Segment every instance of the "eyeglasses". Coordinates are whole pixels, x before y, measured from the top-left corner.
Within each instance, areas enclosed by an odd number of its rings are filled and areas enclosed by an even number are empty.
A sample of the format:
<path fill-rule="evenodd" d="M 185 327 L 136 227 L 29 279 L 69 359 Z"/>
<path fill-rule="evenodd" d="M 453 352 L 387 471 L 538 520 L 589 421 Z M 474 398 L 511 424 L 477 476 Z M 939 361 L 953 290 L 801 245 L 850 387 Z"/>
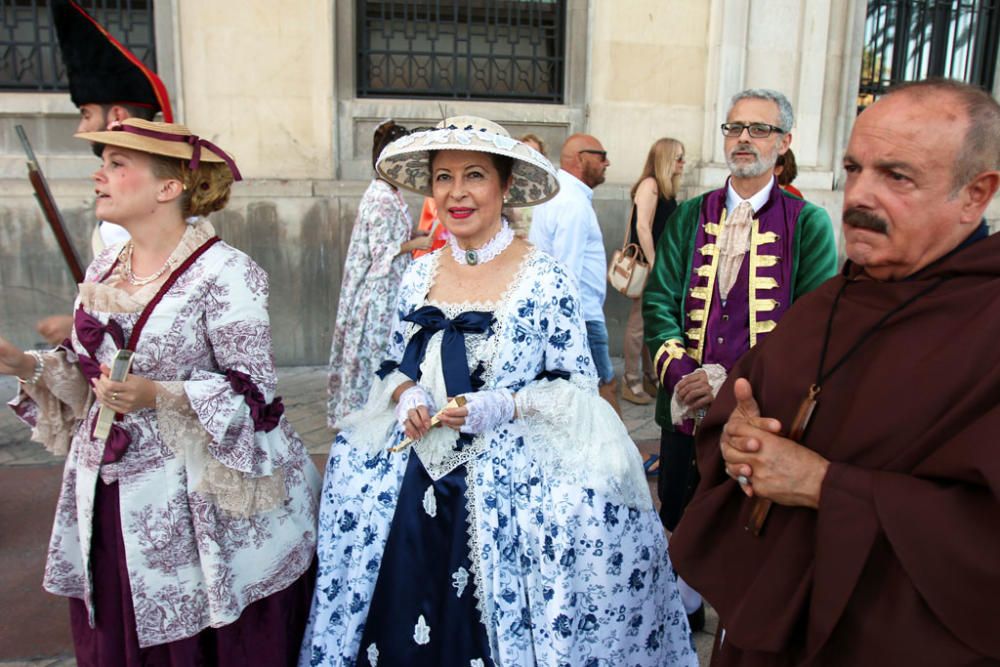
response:
<path fill-rule="evenodd" d="M 683 155 L 681 155 L 676 158 L 676 162 L 680 163 L 685 162 L 685 156 Z"/>
<path fill-rule="evenodd" d="M 752 123 L 748 124 L 740 123 L 724 123 L 720 126 L 724 136 L 732 138 L 737 138 L 741 136 L 744 130 L 747 130 L 751 138 L 764 138 L 769 137 L 773 132 L 781 133 L 785 133 L 784 129 L 765 123 Z"/>
<path fill-rule="evenodd" d="M 586 153 L 591 154 L 598 155 L 602 161 L 607 161 L 607 151 L 603 150 L 586 149 L 578 151 L 579 154 Z"/>

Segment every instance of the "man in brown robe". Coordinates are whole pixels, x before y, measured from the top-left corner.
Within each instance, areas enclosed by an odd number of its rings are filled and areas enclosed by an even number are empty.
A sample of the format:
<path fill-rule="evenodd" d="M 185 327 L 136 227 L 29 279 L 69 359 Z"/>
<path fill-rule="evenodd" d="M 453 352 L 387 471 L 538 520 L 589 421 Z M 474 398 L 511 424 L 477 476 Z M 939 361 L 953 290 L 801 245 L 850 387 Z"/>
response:
<path fill-rule="evenodd" d="M 701 484 L 670 542 L 676 570 L 718 610 L 720 623 L 712 665 L 1000 665 L 1000 234 L 990 236 L 982 217 L 1000 184 L 1000 106 L 989 95 L 965 84 L 933 79 L 896 88 L 858 116 L 845 157 L 844 229 L 848 259 L 843 272 L 797 302 L 770 336 L 739 361 L 705 421 L 697 443 Z M 812 386 L 816 406 L 798 443 L 786 437 Z M 758 536 L 750 529 L 752 508 L 766 498 L 773 504 Z"/>

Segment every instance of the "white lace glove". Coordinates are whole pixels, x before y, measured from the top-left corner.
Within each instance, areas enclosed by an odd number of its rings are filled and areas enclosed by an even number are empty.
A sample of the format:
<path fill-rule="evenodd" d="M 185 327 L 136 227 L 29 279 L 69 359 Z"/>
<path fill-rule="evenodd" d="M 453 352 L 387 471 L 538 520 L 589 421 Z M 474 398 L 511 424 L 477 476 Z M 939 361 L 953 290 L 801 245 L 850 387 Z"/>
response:
<path fill-rule="evenodd" d="M 395 416 L 398 423 L 405 429 L 409 411 L 417 408 L 422 405 L 427 407 L 428 411 L 431 416 L 435 413 L 433 400 L 425 388 L 418 384 L 405 390 L 399 397 L 395 409 Z"/>
<path fill-rule="evenodd" d="M 460 428 L 460 432 L 474 435 L 508 422 L 514 418 L 515 410 L 515 404 L 512 392 L 505 389 L 497 389 L 464 394 L 467 401 L 465 406 L 468 411 L 464 425 Z"/>

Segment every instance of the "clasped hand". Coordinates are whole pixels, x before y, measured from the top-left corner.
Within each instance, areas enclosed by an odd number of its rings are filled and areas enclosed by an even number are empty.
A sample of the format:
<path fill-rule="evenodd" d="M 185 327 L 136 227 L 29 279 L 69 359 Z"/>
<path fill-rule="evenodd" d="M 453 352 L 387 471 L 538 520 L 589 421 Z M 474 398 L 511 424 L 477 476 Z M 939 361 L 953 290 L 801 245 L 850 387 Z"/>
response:
<path fill-rule="evenodd" d="M 155 407 L 156 401 L 156 387 L 154 382 L 146 378 L 132 374 L 128 375 L 123 383 L 110 380 L 110 368 L 102 363 L 101 368 L 101 377 L 90 380 L 96 397 L 101 404 L 110 408 L 117 413 L 126 414 L 142 409 Z"/>
<path fill-rule="evenodd" d="M 739 486 L 748 497 L 760 496 L 782 505 L 818 508 L 822 483 L 829 465 L 827 460 L 812 450 L 781 435 L 782 425 L 779 420 L 763 417 L 754 397 L 750 383 L 741 377 L 733 385 L 736 404 L 723 430 L 720 446 L 726 472 L 733 480 L 743 476 L 748 482 Z"/>

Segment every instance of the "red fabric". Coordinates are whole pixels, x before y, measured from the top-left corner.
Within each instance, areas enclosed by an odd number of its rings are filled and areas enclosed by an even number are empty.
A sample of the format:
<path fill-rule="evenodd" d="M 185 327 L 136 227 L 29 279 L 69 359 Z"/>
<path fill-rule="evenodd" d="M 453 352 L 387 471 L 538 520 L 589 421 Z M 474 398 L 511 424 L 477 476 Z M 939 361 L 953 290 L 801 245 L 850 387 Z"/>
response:
<path fill-rule="evenodd" d="M 438 219 L 436 206 L 432 198 L 427 197 L 424 201 L 418 226 L 418 230 L 429 232 L 434 226 L 434 222 Z M 425 250 L 419 249 L 412 252 L 414 259 L 434 251 L 444 246 L 447 241 L 447 231 L 443 224 L 438 223 L 434 233 L 434 241 L 431 247 Z"/>
<path fill-rule="evenodd" d="M 1000 465 L 997 446 L 1000 425 L 1000 234 L 977 241 L 903 282 L 862 281 L 853 266 L 795 304 L 774 332 L 738 363 L 705 420 L 697 442 L 701 484 L 671 540 L 671 555 L 678 573 L 717 609 L 727 636 L 713 665 L 883 664 L 928 665 L 995 664 L 1000 658 L 997 603 L 1000 598 Z M 946 274 L 954 277 L 889 320 L 825 383 L 803 443 L 831 461 L 818 510 L 774 506 L 760 538 L 744 530 L 751 504 L 724 472 L 718 444 L 722 425 L 733 408 L 731 381 L 748 376 L 763 414 L 789 424 L 816 374 L 820 349 L 833 299 L 844 280 L 850 280 L 834 319 L 826 366 L 834 364 L 883 314 Z"/>
<path fill-rule="evenodd" d="M 315 574 L 315 564 L 292 585 L 247 607 L 236 622 L 219 628 L 209 628 L 188 639 L 145 648 L 139 648 L 121 528 L 118 483 L 106 485 L 98 480 L 95 501 L 91 554 L 94 582 L 95 629 L 89 626 L 87 611 L 82 600 L 69 599 L 71 627 L 78 667 L 188 667 L 203 666 L 232 667 L 275 667 L 295 665 L 308 614 Z"/>
<path fill-rule="evenodd" d="M 801 199 L 804 199 L 802 192 L 792 184 L 788 184 L 786 185 L 781 185 L 780 187 L 791 194 L 792 194 Z"/>

